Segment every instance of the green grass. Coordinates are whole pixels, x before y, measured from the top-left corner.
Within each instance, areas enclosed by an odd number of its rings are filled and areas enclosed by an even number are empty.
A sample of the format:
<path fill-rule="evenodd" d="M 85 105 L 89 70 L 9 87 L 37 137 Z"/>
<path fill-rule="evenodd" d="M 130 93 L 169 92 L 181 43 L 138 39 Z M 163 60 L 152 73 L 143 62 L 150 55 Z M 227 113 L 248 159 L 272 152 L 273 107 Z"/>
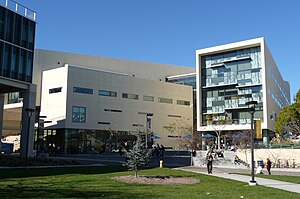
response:
<path fill-rule="evenodd" d="M 300 176 L 294 176 L 278 175 L 274 175 L 262 174 L 258 174 L 260 175 L 255 175 L 256 177 L 269 179 L 282 181 L 286 182 L 297 183 L 295 184 L 300 184 Z M 239 174 L 242 175 L 246 175 L 250 176 L 250 174 Z"/>
<path fill-rule="evenodd" d="M 220 198 L 224 199 L 229 198 L 235 198 L 239 199 L 242 195 L 245 199 L 252 198 L 258 199 L 261 198 L 265 199 L 270 198 L 274 199 L 278 198 L 300 198 L 300 194 L 292 193 L 275 189 L 259 186 L 251 187 L 244 183 L 219 178 L 212 176 L 204 175 L 169 169 L 146 169 L 139 172 L 139 174 L 146 175 L 160 175 L 187 176 L 200 179 L 200 183 L 192 185 L 178 185 L 174 186 L 168 185 L 152 185 L 128 184 L 111 179 L 112 176 L 121 175 L 128 175 L 133 173 L 126 171 L 121 167 L 79 167 L 77 168 L 24 169 L 16 169 L 0 170 L 0 193 L 1 199 L 4 198 L 139 198 L 143 199 L 152 198 L 185 198 L 189 199 L 194 198 Z"/>

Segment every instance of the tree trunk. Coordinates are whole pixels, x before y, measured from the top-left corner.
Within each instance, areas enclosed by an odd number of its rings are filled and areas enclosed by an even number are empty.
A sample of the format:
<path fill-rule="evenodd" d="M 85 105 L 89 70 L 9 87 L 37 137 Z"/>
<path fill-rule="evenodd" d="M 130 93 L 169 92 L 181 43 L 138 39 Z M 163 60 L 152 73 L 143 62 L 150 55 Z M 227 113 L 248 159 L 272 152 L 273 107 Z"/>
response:
<path fill-rule="evenodd" d="M 137 173 L 137 169 L 135 169 L 135 177 L 137 178 L 138 177 Z"/>
<path fill-rule="evenodd" d="M 218 149 L 219 150 L 221 150 L 221 141 L 220 143 L 221 139 L 221 136 L 219 132 L 217 135 Z"/>

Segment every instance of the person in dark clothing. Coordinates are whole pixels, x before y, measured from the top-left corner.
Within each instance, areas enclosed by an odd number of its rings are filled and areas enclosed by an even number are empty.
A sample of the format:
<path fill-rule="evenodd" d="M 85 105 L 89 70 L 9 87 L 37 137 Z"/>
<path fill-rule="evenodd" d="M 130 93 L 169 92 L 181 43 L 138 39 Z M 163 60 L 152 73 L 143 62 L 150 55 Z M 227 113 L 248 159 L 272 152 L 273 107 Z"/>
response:
<path fill-rule="evenodd" d="M 267 158 L 267 163 L 266 164 L 267 170 L 269 174 L 270 176 L 271 174 L 271 170 L 270 172 L 271 168 L 271 162 L 269 158 Z"/>
<path fill-rule="evenodd" d="M 161 152 L 160 150 L 160 156 L 163 157 L 164 157 L 165 152 L 165 148 L 164 145 L 161 145 L 161 150 L 160 148 Z"/>
<path fill-rule="evenodd" d="M 207 155 L 207 166 L 208 174 L 212 174 L 212 167 L 213 157 L 210 151 Z"/>

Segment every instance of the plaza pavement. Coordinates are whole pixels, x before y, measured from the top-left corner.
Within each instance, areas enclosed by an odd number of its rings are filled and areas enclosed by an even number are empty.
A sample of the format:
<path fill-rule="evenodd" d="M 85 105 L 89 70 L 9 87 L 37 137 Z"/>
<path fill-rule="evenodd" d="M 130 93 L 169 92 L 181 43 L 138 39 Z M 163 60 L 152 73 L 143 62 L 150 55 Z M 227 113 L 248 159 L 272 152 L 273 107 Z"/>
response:
<path fill-rule="evenodd" d="M 251 176 L 241 175 L 235 174 L 238 173 L 245 173 L 249 174 L 251 170 L 247 169 L 223 168 L 217 167 L 213 167 L 213 174 L 208 174 L 207 171 L 206 167 L 197 167 L 189 166 L 187 167 L 183 167 L 177 168 L 177 169 L 186 171 L 191 172 L 214 176 L 237 181 L 244 182 L 248 184 L 251 179 Z M 279 189 L 291 192 L 299 193 L 300 195 L 300 184 L 298 184 L 286 182 L 276 180 L 272 180 L 263 178 L 255 177 L 256 182 L 257 181 L 258 185 L 269 187 Z M 298 169 L 272 169 L 271 172 L 275 175 L 283 175 L 296 176 L 300 176 L 300 170 Z"/>

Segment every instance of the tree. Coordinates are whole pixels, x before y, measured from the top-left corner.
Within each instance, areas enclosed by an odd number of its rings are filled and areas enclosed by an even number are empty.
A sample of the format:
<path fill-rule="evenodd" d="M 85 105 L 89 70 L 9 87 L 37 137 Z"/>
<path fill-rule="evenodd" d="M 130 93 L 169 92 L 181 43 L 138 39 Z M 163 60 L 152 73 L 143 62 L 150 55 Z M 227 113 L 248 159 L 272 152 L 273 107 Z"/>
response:
<path fill-rule="evenodd" d="M 145 145 L 145 142 L 143 142 L 139 134 L 137 137 L 137 138 L 136 142 L 133 147 L 133 149 L 128 151 L 125 155 L 126 159 L 124 166 L 127 166 L 129 170 L 134 171 L 135 175 L 133 176 L 137 177 L 137 173 L 139 168 L 145 165 L 149 162 L 151 153 L 151 150 L 148 150 Z"/>
<path fill-rule="evenodd" d="M 283 108 L 276 119 L 275 130 L 275 131 L 281 135 L 287 133 L 287 132 L 291 132 L 298 135 L 300 134 L 300 90 L 299 90 L 296 95 L 294 101 L 295 99 L 295 103 L 292 104 Z"/>
<path fill-rule="evenodd" d="M 185 118 L 174 121 L 167 128 L 165 127 L 166 130 L 178 138 L 179 142 L 179 146 L 180 148 L 191 149 L 195 149 L 197 148 L 197 144 L 201 142 L 201 137 L 196 135 L 193 130 L 193 126 L 188 123 Z"/>
<path fill-rule="evenodd" d="M 208 114 L 207 116 L 206 114 L 207 125 L 212 127 L 214 130 L 217 136 L 218 148 L 219 151 L 221 148 L 221 136 L 224 130 L 227 125 L 232 123 L 232 120 L 226 117 L 227 116 L 226 114 L 223 116 L 218 116 L 217 114 L 211 115 L 213 114 Z"/>

